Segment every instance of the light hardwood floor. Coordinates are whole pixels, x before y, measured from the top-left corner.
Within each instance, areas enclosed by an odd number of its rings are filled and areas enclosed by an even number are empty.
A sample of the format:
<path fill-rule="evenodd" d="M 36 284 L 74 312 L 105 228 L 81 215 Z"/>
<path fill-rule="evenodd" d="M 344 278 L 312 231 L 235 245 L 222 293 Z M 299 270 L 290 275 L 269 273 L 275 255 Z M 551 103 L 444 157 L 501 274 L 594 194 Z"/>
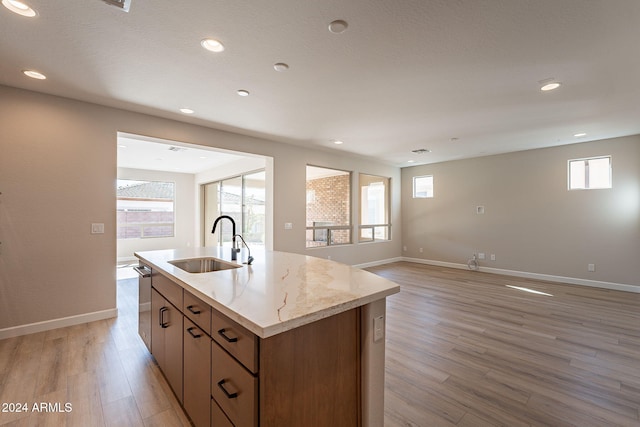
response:
<path fill-rule="evenodd" d="M 389 298 L 387 305 L 387 356 L 385 402 L 385 426 L 511 426 L 640 426 L 640 294 L 598 289 L 401 262 L 368 269 L 401 285 L 401 292 Z M 507 284 L 527 288 L 553 295 L 534 294 L 511 288 Z"/>
<path fill-rule="evenodd" d="M 387 357 L 385 403 L 385 426 L 450 426 L 640 426 L 640 295 L 419 265 L 402 262 L 368 269 L 401 284 L 401 292 L 387 299 Z M 119 282 L 119 318 L 111 319 L 0 341 L 0 403 L 27 403 L 30 411 L 35 403 L 72 403 L 71 413 L 0 413 L 0 426 L 189 426 L 187 419 L 137 334 L 136 280 Z M 535 289 L 554 296 L 537 295 L 506 287 L 507 284 Z"/>

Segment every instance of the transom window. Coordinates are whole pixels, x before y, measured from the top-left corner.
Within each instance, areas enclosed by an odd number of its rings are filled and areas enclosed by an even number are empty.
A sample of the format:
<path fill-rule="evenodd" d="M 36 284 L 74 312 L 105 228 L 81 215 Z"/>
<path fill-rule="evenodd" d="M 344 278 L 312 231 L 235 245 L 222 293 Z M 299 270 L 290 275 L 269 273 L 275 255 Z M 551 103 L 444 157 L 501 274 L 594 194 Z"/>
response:
<path fill-rule="evenodd" d="M 413 177 L 413 198 L 434 198 L 434 190 L 433 175 L 428 175 L 426 176 L 417 176 Z"/>
<path fill-rule="evenodd" d="M 568 165 L 568 184 L 569 190 L 584 189 L 604 189 L 612 187 L 612 179 L 611 156 L 599 157 L 580 159 L 569 160 Z"/>

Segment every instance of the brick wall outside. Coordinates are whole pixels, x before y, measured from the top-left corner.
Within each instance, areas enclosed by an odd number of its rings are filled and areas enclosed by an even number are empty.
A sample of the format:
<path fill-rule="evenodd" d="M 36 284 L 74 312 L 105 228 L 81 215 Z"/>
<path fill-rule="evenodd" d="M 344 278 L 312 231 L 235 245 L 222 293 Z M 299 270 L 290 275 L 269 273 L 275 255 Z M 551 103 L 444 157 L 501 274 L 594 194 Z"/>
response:
<path fill-rule="evenodd" d="M 306 221 L 307 226 L 313 226 L 313 222 L 329 222 L 333 225 L 350 225 L 350 175 L 342 175 L 308 180 L 306 186 L 307 194 L 313 191 L 314 199 L 307 202 Z M 349 230 L 337 230 L 332 232 L 332 239 L 334 243 L 350 243 L 350 234 Z M 308 233 L 308 241 L 312 234 Z"/>

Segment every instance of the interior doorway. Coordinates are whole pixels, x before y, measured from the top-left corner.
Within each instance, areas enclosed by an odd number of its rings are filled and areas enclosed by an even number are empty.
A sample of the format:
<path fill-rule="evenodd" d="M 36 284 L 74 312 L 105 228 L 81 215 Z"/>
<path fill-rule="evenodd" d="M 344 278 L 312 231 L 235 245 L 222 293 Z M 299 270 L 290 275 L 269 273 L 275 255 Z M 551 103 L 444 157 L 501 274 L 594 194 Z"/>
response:
<path fill-rule="evenodd" d="M 269 157 L 193 144 L 187 142 L 167 140 L 119 132 L 117 136 L 118 151 L 117 166 L 117 179 L 122 185 L 116 188 L 118 224 L 117 253 L 117 276 L 119 280 L 131 278 L 130 273 L 136 274 L 131 267 L 137 263 L 134 252 L 194 246 L 227 245 L 226 237 L 210 235 L 213 222 L 221 213 L 236 215 L 240 227 L 239 231 L 250 245 L 258 245 L 272 249 L 273 219 L 273 159 Z M 215 183 L 219 183 L 218 200 L 214 209 L 211 198 Z M 170 187 L 174 188 L 172 196 L 160 192 Z M 134 191 L 124 189 L 125 184 L 134 186 L 141 182 Z M 150 212 L 154 209 L 163 209 L 155 215 Z M 145 210 L 149 210 L 148 214 L 139 214 Z M 145 189 L 153 193 L 143 193 Z M 209 190 L 206 196 L 204 188 Z"/>

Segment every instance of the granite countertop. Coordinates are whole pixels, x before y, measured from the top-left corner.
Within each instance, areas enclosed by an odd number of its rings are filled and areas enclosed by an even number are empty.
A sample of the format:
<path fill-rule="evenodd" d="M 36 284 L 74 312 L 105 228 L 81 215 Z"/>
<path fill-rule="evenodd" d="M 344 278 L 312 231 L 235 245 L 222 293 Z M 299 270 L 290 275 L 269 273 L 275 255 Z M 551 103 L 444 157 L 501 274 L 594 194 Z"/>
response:
<path fill-rule="evenodd" d="M 189 273 L 169 263 L 173 260 L 203 257 L 215 257 L 230 262 L 231 249 L 227 247 L 190 248 L 137 252 L 135 256 L 178 284 L 222 313 L 239 323 L 258 336 L 264 338 L 373 302 L 398 292 L 401 288 L 395 283 L 369 272 L 330 260 L 286 252 L 253 250 L 254 263 L 250 266 L 236 262 L 242 267 L 205 273 Z M 246 251 L 238 254 L 238 260 L 246 260 Z"/>

